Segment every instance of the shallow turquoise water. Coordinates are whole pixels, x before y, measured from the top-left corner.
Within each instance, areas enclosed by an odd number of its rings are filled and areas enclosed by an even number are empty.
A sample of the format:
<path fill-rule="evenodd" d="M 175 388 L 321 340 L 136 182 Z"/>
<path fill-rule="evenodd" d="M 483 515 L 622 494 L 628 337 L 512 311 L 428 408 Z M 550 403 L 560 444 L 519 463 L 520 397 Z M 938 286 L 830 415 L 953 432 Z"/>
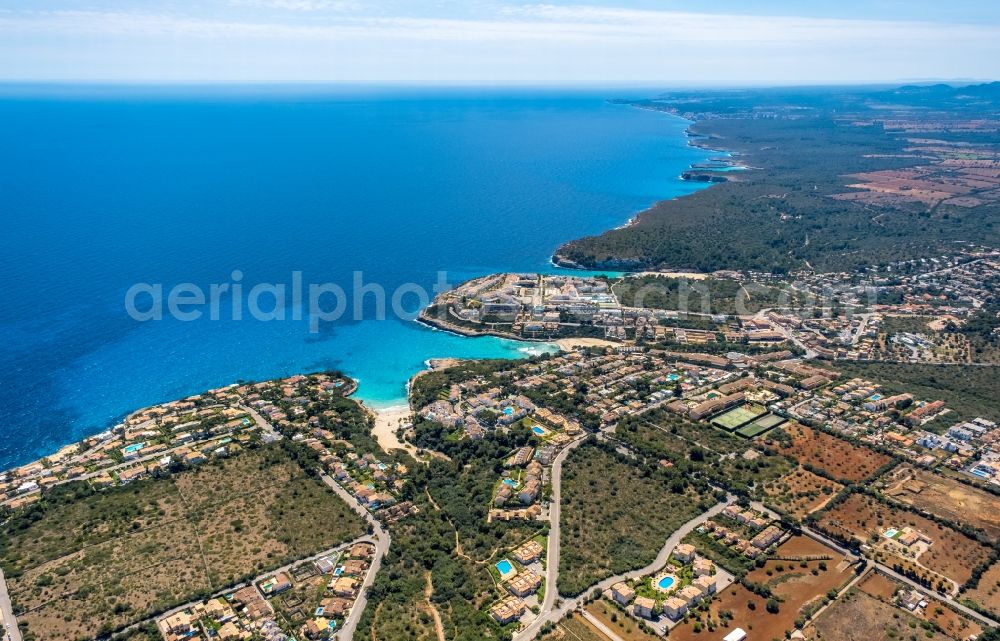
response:
<path fill-rule="evenodd" d="M 249 89 L 240 92 L 0 87 L 0 170 L 5 246 L 0 255 L 0 470 L 107 427 L 132 409 L 234 382 L 337 367 L 360 380 L 359 397 L 374 406 L 403 402 L 406 382 L 429 358 L 451 356 L 484 358 L 517 356 L 541 347 L 488 338 L 467 339 L 428 329 L 408 319 L 375 320 L 375 303 L 366 297 L 340 320 L 311 333 L 307 321 L 231 320 L 223 306 L 222 320 L 136 322 L 124 312 L 124 294 L 134 283 L 208 285 L 233 282 L 234 269 L 242 272 L 242 284 L 289 283 L 294 270 L 308 283 L 337 283 L 350 293 L 357 271 L 365 284 L 377 283 L 390 294 L 410 282 L 428 289 L 443 270 L 449 283 L 498 270 L 553 270 L 549 256 L 564 241 L 619 225 L 653 202 L 705 187 L 679 180 L 680 171 L 712 155 L 687 145 L 682 119 L 607 103 L 605 93 L 454 92 L 450 93 L 339 92 Z M 420 300 L 403 296 L 404 307 L 415 312 Z"/>

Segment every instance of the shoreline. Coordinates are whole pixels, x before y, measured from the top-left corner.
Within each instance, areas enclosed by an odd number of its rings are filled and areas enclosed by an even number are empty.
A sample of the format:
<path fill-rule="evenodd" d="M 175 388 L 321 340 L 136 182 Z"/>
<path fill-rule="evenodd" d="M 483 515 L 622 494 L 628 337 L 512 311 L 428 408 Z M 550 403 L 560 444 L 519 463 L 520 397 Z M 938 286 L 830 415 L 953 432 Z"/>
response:
<path fill-rule="evenodd" d="M 575 346 L 605 346 L 618 344 L 601 339 L 574 338 L 558 339 L 544 339 L 528 338 L 503 332 L 479 332 L 462 329 L 426 316 L 423 309 L 415 321 L 432 330 L 441 331 L 466 338 L 491 337 L 528 344 L 551 345 L 564 350 L 571 349 Z M 124 414 L 121 418 L 105 427 L 57 447 L 51 452 L 20 463 L 15 463 L 6 469 L 0 470 L 0 474 L 8 474 L 21 467 L 46 458 L 67 447 L 77 445 L 98 434 L 115 428 L 125 416 L 140 410 L 177 399 L 167 399 L 159 403 L 134 409 Z M 567 258 L 559 256 L 558 249 L 549 256 L 549 263 L 558 268 L 579 271 L 610 271 L 630 273 L 636 273 L 638 265 L 602 266 L 595 268 L 584 267 Z M 367 405 L 363 400 L 351 398 L 358 388 L 358 381 L 350 377 L 346 377 L 353 382 L 353 388 L 343 395 L 358 403 L 367 411 L 373 414 L 378 422 L 380 413 L 386 416 L 382 422 L 398 418 L 399 409 L 409 405 L 396 404 L 378 408 Z M 630 103 L 619 103 L 625 106 L 653 111 L 687 121 L 689 125 L 684 131 L 688 145 L 715 152 L 730 155 L 732 153 L 722 149 L 715 149 L 694 143 L 694 138 L 698 135 L 691 132 L 691 127 L 696 123 L 677 114 Z M 689 194 L 657 200 L 648 207 L 634 214 L 620 226 L 613 229 L 619 229 L 638 224 L 641 217 L 662 202 L 680 199 Z M 408 401 L 410 382 L 417 376 L 435 368 L 431 367 L 416 373 L 406 384 Z M 386 442 L 394 445 L 399 442 L 391 428 L 392 435 L 386 434 Z M 406 445 L 400 443 L 399 449 L 407 449 Z M 561 248 L 574 241 L 562 243 Z M 382 425 L 380 430 L 386 430 L 387 425 Z M 687 170 L 695 168 L 693 162 Z M 707 183 L 705 188 L 711 187 L 711 183 Z M 464 359 L 453 359 L 458 362 Z"/>
<path fill-rule="evenodd" d="M 648 271 L 651 266 L 638 259 L 619 259 L 601 262 L 586 266 L 571 259 L 561 253 L 564 249 L 585 237 L 581 237 L 565 242 L 556 249 L 550 258 L 550 262 L 558 267 L 577 270 L 621 269 L 632 272 Z M 634 108 L 664 114 L 687 121 L 688 125 L 684 132 L 689 146 L 713 153 L 724 154 L 725 158 L 739 158 L 738 152 L 708 145 L 709 141 L 718 139 L 692 131 L 698 121 L 687 119 L 673 111 L 658 109 L 645 105 L 625 102 L 620 103 Z M 623 224 L 596 234 L 598 236 L 635 226 L 642 222 L 642 218 L 664 203 L 680 200 L 692 194 L 684 194 L 679 196 L 657 200 L 648 207 L 636 213 Z M 705 189 L 709 189 L 716 185 L 730 180 L 722 174 L 728 173 L 724 168 L 714 169 L 715 175 L 720 175 L 720 180 L 703 181 L 685 177 L 693 172 L 713 172 L 710 168 L 698 167 L 692 162 L 679 176 L 682 181 L 703 184 Z M 750 171 L 753 167 L 734 162 L 726 166 L 731 170 Z M 708 160 L 725 162 L 721 157 Z M 670 270 L 683 273 L 684 269 Z"/>

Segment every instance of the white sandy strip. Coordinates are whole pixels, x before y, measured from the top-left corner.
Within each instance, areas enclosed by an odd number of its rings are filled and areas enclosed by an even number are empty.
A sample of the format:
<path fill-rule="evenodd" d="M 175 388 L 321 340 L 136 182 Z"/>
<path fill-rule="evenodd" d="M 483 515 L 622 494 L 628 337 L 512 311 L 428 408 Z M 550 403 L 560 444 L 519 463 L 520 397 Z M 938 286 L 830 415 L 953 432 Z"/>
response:
<path fill-rule="evenodd" d="M 621 343 L 603 339 L 595 338 L 567 338 L 554 341 L 562 350 L 569 351 L 578 347 L 616 347 L 621 345 Z"/>
<path fill-rule="evenodd" d="M 416 457 L 416 450 L 411 444 L 400 441 L 396 434 L 396 430 L 401 424 L 409 422 L 411 414 L 410 409 L 407 405 L 400 405 L 373 410 L 375 417 L 375 423 L 373 431 L 373 435 L 384 450 L 398 449 L 407 451 Z"/>

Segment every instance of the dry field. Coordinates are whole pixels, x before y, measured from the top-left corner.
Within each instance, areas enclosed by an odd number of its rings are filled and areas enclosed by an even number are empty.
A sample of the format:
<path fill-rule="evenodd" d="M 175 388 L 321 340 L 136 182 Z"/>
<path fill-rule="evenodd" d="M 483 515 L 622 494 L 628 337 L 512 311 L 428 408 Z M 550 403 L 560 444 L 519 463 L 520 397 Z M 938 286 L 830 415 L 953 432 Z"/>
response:
<path fill-rule="evenodd" d="M 1000 562 L 991 565 L 983 574 L 980 579 L 976 588 L 968 590 L 963 596 L 972 600 L 983 607 L 994 613 L 1000 614 Z"/>
<path fill-rule="evenodd" d="M 768 560 L 762 568 L 756 568 L 747 575 L 747 579 L 755 583 L 767 585 L 782 601 L 781 607 L 791 609 L 797 613 L 804 608 L 815 610 L 819 605 L 819 601 L 832 589 L 839 589 L 854 576 L 853 567 L 848 565 L 844 556 L 832 549 L 814 540 L 804 536 L 797 536 L 790 539 L 776 550 L 776 554 L 788 557 L 796 556 L 809 557 L 831 556 L 830 560 L 801 562 Z"/>
<path fill-rule="evenodd" d="M 916 514 L 888 506 L 871 497 L 861 494 L 853 494 L 846 501 L 823 513 L 817 524 L 819 528 L 837 537 L 854 538 L 863 542 L 878 542 L 883 532 L 889 528 L 901 529 L 909 526 L 928 536 L 932 542 L 928 550 L 917 559 L 920 564 L 961 584 L 968 581 L 974 568 L 989 558 L 990 552 L 989 548 L 957 531 Z"/>
<path fill-rule="evenodd" d="M 552 631 L 541 637 L 539 641 L 609 641 L 607 637 L 583 617 L 572 613 L 559 622 Z"/>
<path fill-rule="evenodd" d="M 718 623 L 720 611 L 730 611 L 733 616 L 727 627 L 717 629 L 709 633 L 704 624 L 700 632 L 695 632 L 692 618 L 685 622 L 680 623 L 670 631 L 669 637 L 670 641 L 701 641 L 709 639 L 720 639 L 731 630 L 739 627 L 747 631 L 749 639 L 760 639 L 765 641 L 784 638 L 785 632 L 794 629 L 794 623 L 797 616 L 797 609 L 782 604 L 778 612 L 774 614 L 766 612 L 766 599 L 756 595 L 738 583 L 728 587 L 716 596 L 710 604 L 709 615 L 701 614 L 703 624 L 710 618 Z"/>
<path fill-rule="evenodd" d="M 920 622 L 913 616 L 891 605 L 882 602 L 866 593 L 852 589 L 822 613 L 808 629 L 807 636 L 818 641 L 892 641 L 902 639 L 918 638 L 930 641 L 948 641 L 948 637 L 942 634 L 920 628 Z"/>
<path fill-rule="evenodd" d="M 993 539 L 1000 537 L 1000 498 L 986 491 L 960 483 L 958 480 L 938 475 L 928 471 L 905 465 L 894 471 L 892 481 L 883 493 L 892 498 L 956 523 L 966 523 L 982 530 Z"/>
<path fill-rule="evenodd" d="M 811 512 L 819 509 L 843 488 L 841 484 L 819 476 L 799 466 L 781 478 L 764 484 L 764 490 L 767 496 L 766 502 L 772 507 L 800 519 Z"/>
<path fill-rule="evenodd" d="M 62 505 L 51 505 L 36 519 L 25 518 L 6 525 L 0 554 L 14 603 L 24 613 L 18 616 L 34 638 L 55 641 L 89 638 L 147 618 L 152 614 L 363 534 L 365 525 L 336 494 L 307 475 L 281 446 L 253 450 L 162 479 L 144 481 L 79 497 Z"/>
<path fill-rule="evenodd" d="M 934 623 L 944 633 L 957 641 L 964 641 L 970 637 L 982 633 L 982 628 L 976 622 L 958 614 L 953 610 L 932 599 L 928 599 L 929 603 L 922 616 L 917 618 Z M 897 590 L 906 586 L 877 572 L 872 572 L 856 587 L 863 592 L 885 603 L 892 604 L 893 597 Z"/>
<path fill-rule="evenodd" d="M 780 428 L 791 438 L 791 446 L 784 447 L 774 439 L 768 439 L 767 444 L 782 454 L 794 458 L 802 465 L 825 471 L 830 476 L 839 480 L 854 482 L 859 482 L 870 477 L 880 468 L 891 461 L 889 457 L 868 448 L 854 445 L 846 441 L 797 423 L 790 422 Z"/>
<path fill-rule="evenodd" d="M 637 621 L 632 617 L 619 611 L 615 606 L 604 599 L 599 599 L 586 607 L 587 611 L 594 616 L 610 629 L 616 633 L 618 637 L 624 641 L 659 641 L 660 637 L 655 634 L 646 632 L 640 629 Z"/>

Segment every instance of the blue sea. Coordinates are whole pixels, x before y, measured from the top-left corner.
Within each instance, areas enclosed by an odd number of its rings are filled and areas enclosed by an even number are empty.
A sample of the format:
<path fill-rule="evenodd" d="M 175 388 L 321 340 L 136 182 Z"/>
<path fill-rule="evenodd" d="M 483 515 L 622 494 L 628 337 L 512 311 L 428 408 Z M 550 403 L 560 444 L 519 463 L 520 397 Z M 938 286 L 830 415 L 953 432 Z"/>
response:
<path fill-rule="evenodd" d="M 0 202 L 4 240 L 0 260 L 0 470 L 27 461 L 110 426 L 133 409 L 241 380 L 255 380 L 335 367 L 360 380 L 358 397 L 373 407 L 404 403 L 406 380 L 435 357 L 516 357 L 545 347 L 490 338 L 464 338 L 429 329 L 407 318 L 378 319 L 372 296 L 312 333 L 307 320 L 234 320 L 223 296 L 219 319 L 134 321 L 125 310 L 126 293 L 135 283 L 159 284 L 165 292 L 183 282 L 208 290 L 211 284 L 235 283 L 234 270 L 247 290 L 259 283 L 290 284 L 296 271 L 305 283 L 336 283 L 351 296 L 355 277 L 391 292 L 430 287 L 444 271 L 449 284 L 494 271 L 554 270 L 549 257 L 562 242 L 617 226 L 652 203 L 705 187 L 679 180 L 680 171 L 711 156 L 687 144 L 682 119 L 607 102 L 608 98 L 646 96 L 628 92 L 447 91 L 299 88 L 154 88 L 11 86 L 0 88 Z M 401 297 L 401 306 L 415 313 L 420 299 L 412 294 Z"/>

